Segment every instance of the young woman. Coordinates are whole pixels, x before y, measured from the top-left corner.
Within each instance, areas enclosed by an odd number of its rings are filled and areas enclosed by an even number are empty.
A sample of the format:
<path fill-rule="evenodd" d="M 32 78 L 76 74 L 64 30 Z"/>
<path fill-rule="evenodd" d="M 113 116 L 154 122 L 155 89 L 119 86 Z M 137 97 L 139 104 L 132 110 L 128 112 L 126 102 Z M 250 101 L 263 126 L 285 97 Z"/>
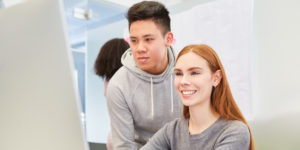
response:
<path fill-rule="evenodd" d="M 142 149 L 145 150 L 165 149 L 180 150 L 236 150 L 254 150 L 254 143 L 250 128 L 234 100 L 222 64 L 215 51 L 210 47 L 206 45 L 188 45 L 180 52 L 176 61 L 175 70 L 175 84 L 177 91 L 181 98 L 183 105 L 183 118 L 172 121 L 166 125 L 156 133 Z"/>

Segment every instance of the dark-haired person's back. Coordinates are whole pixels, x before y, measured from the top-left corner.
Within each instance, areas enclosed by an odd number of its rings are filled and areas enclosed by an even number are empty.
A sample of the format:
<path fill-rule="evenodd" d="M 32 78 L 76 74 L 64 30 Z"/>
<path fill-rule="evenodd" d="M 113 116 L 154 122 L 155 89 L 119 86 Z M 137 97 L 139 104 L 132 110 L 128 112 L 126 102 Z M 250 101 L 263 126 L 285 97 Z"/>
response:
<path fill-rule="evenodd" d="M 104 79 L 109 80 L 120 67 L 122 66 L 121 61 L 121 57 L 124 52 L 129 48 L 129 44 L 122 38 L 115 38 L 106 42 L 101 48 L 95 62 L 94 69 L 96 74 Z"/>
<path fill-rule="evenodd" d="M 94 69 L 96 74 L 100 77 L 104 79 L 105 79 L 104 86 L 104 95 L 106 95 L 106 89 L 109 81 L 118 69 L 122 66 L 121 61 L 121 57 L 124 52 L 129 48 L 129 44 L 122 38 L 115 38 L 108 41 L 102 46 L 98 55 L 95 62 Z M 108 138 L 107 143 L 106 145 L 108 150 L 113 150 L 112 145 L 112 139 L 111 132 L 110 131 Z"/>

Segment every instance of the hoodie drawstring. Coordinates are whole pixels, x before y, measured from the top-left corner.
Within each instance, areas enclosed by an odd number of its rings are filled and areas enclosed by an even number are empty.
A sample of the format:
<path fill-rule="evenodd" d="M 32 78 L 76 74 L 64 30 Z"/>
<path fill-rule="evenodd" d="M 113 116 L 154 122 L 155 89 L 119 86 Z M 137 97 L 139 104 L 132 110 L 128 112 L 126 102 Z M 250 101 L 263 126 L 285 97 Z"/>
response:
<path fill-rule="evenodd" d="M 153 81 L 152 76 L 150 79 L 151 83 L 150 88 L 151 86 L 151 93 L 150 91 L 151 99 L 151 118 L 153 121 L 154 117 L 154 105 L 153 90 Z M 174 106 L 173 91 L 173 77 L 171 74 L 171 78 L 170 87 L 171 91 L 170 94 L 171 92 L 170 98 L 171 96 L 171 110 L 172 114 L 174 110 Z"/>
<path fill-rule="evenodd" d="M 152 77 L 150 78 L 151 82 L 151 118 L 153 121 L 154 117 L 154 105 L 153 102 L 154 104 L 153 95 L 153 81 Z"/>
<path fill-rule="evenodd" d="M 173 98 L 173 87 L 172 82 L 173 84 L 173 78 L 171 74 L 171 83 L 170 81 L 171 85 L 171 88 L 170 86 L 171 90 L 171 96 L 170 94 L 171 100 L 171 111 L 173 114 L 173 108 L 174 110 L 173 103 L 174 105 Z"/>

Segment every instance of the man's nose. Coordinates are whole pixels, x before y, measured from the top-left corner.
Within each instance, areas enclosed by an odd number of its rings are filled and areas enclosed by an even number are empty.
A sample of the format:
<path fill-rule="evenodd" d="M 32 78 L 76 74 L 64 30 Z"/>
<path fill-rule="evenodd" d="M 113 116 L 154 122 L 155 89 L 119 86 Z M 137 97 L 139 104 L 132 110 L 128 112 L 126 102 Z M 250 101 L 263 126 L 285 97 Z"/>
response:
<path fill-rule="evenodd" d="M 140 52 L 145 52 L 146 50 L 145 46 L 143 42 L 139 42 L 137 46 L 137 51 Z"/>

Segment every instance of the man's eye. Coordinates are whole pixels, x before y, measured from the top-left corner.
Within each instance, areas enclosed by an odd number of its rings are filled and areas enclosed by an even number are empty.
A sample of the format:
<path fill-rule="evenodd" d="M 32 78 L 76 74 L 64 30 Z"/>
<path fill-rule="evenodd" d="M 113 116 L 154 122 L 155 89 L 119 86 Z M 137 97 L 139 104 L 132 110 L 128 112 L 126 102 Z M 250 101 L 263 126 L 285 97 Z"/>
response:
<path fill-rule="evenodd" d="M 146 38 L 146 41 L 152 41 L 154 39 L 150 38 Z"/>
<path fill-rule="evenodd" d="M 138 41 L 133 39 L 129 42 L 134 43 L 136 43 Z"/>

